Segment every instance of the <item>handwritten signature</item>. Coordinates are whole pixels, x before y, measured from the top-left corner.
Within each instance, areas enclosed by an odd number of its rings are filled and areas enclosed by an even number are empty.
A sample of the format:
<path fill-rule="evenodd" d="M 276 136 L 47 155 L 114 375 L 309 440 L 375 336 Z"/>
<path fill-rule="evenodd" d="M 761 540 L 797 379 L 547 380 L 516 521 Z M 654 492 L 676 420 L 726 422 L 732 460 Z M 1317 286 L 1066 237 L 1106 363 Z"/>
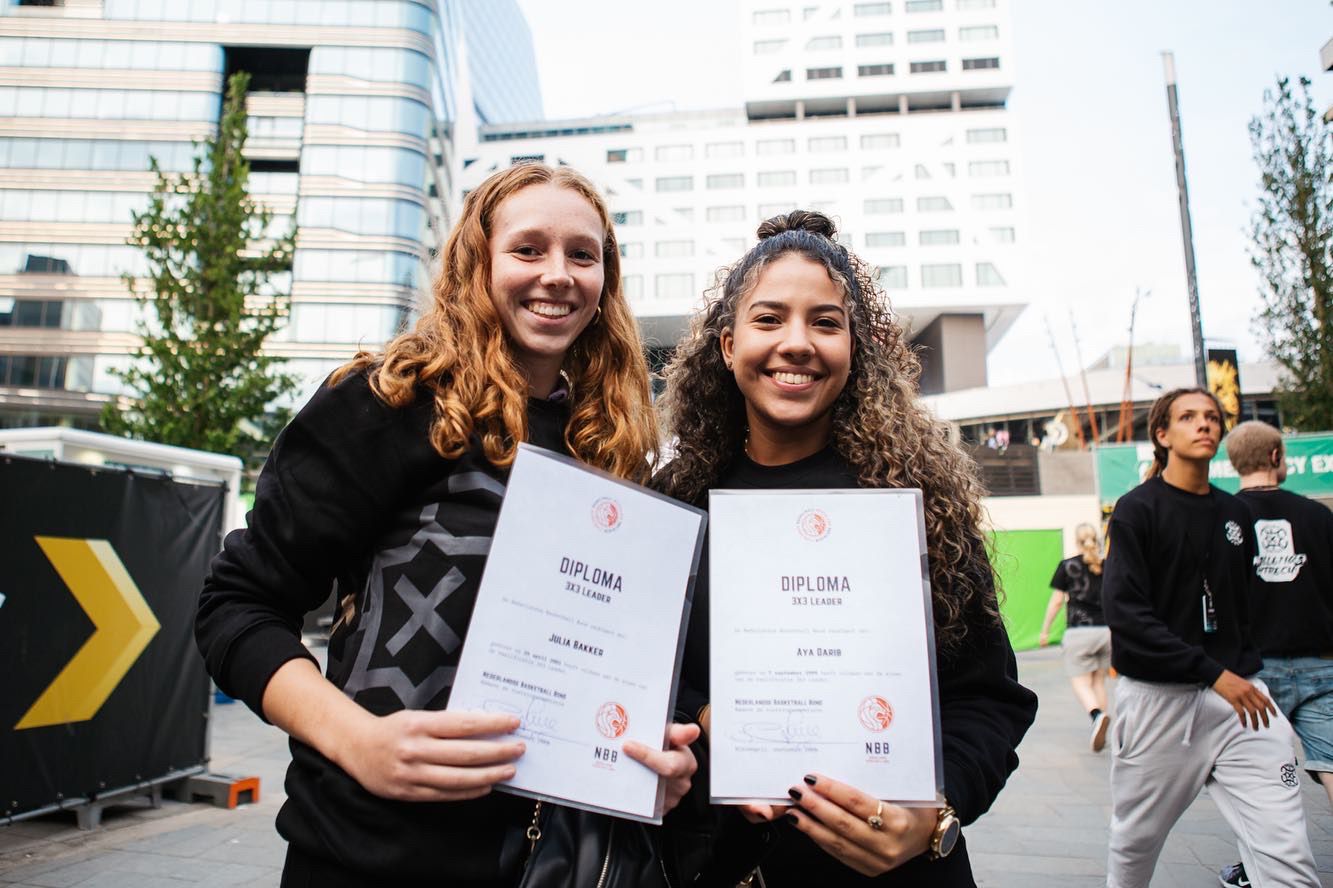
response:
<path fill-rule="evenodd" d="M 771 743 L 805 743 L 817 740 L 822 736 L 822 727 L 818 722 L 800 713 L 790 712 L 783 721 L 746 722 L 741 725 L 739 735 L 733 739 L 742 741 L 747 740 Z"/>
<path fill-rule="evenodd" d="M 559 725 L 558 711 L 560 707 L 551 705 L 547 701 L 535 697 L 529 698 L 526 708 L 507 700 L 488 699 L 483 702 L 482 710 L 486 712 L 501 712 L 519 716 L 521 721 L 520 730 L 524 729 L 541 733 L 555 732 Z"/>

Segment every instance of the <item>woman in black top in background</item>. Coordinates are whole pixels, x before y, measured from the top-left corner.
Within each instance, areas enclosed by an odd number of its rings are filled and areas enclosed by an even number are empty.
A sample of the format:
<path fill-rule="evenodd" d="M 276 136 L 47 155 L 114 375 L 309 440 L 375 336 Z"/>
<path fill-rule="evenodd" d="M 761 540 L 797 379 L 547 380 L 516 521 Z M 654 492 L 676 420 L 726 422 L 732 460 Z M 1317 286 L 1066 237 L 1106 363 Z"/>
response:
<path fill-rule="evenodd" d="M 835 225 L 821 213 L 797 211 L 761 224 L 758 244 L 736 263 L 668 367 L 665 406 L 669 435 L 676 438 L 674 458 L 658 475 L 657 486 L 679 499 L 704 506 L 708 488 L 787 488 L 916 487 L 923 490 L 934 609 L 946 798 L 964 825 L 987 811 L 1017 762 L 1015 748 L 1035 716 L 1036 697 L 1017 683 L 1013 653 L 1002 625 L 980 520 L 980 490 L 974 466 L 917 400 L 918 362 L 865 265 L 835 241 Z M 931 843 L 947 820 L 940 809 L 883 805 L 879 829 L 869 825 L 880 801 L 823 775 L 792 774 L 792 808 L 748 807 L 750 819 L 785 817 L 787 824 L 763 866 L 768 885 L 974 885 L 963 842 L 950 855 L 933 859 Z M 708 641 L 706 569 L 701 569 L 688 640 L 679 705 L 708 727 Z"/>

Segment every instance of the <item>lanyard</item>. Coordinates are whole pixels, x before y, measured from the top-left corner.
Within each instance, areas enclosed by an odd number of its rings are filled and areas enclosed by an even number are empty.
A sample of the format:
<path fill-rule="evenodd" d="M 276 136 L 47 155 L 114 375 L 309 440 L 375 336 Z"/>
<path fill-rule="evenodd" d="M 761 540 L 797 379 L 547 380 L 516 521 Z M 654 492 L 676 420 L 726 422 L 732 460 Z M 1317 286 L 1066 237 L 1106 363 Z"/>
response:
<path fill-rule="evenodd" d="M 1196 547 L 1187 524 L 1184 530 L 1188 548 L 1193 552 L 1198 552 L 1198 562 L 1197 567 L 1202 586 L 1201 603 L 1203 633 L 1212 634 L 1218 632 L 1218 624 L 1214 598 L 1207 574 L 1207 570 L 1212 561 L 1217 534 L 1220 526 L 1222 514 L 1221 506 L 1216 503 L 1210 492 L 1210 502 L 1215 511 L 1211 527 L 1203 547 Z"/>

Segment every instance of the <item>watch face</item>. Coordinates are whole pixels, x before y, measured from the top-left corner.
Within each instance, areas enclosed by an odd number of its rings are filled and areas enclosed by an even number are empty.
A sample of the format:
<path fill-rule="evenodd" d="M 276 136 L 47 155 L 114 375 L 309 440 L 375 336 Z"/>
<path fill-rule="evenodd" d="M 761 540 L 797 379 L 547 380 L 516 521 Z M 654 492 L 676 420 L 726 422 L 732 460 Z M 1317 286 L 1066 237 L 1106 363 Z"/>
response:
<path fill-rule="evenodd" d="M 961 822 L 955 817 L 949 819 L 939 840 L 938 852 L 941 857 L 949 855 L 954 849 L 961 834 Z"/>

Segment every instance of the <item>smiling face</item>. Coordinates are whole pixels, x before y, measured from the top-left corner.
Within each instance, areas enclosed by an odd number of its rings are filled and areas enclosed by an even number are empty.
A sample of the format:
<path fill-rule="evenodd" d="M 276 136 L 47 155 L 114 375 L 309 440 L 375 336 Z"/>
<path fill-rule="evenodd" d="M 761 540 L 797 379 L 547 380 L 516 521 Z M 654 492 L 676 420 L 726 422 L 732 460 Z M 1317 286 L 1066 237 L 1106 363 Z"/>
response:
<path fill-rule="evenodd" d="M 1169 458 L 1177 458 L 1189 461 L 1209 460 L 1217 453 L 1222 431 L 1222 418 L 1213 399 L 1202 393 L 1186 393 L 1175 399 L 1170 406 L 1170 418 L 1166 427 L 1155 430 L 1154 435 L 1157 442 L 1168 450 Z"/>
<path fill-rule="evenodd" d="M 592 319 L 598 307 L 604 284 L 603 245 L 605 233 L 597 211 L 578 191 L 551 184 L 534 184 L 523 188 L 506 197 L 496 208 L 489 240 L 491 271 L 491 298 L 508 335 L 516 360 L 526 373 L 532 393 L 543 397 L 553 389 L 567 350 Z"/>
<path fill-rule="evenodd" d="M 790 252 L 766 266 L 750 293 L 743 295 L 738 305 L 733 328 L 722 332 L 719 345 L 745 399 L 752 439 L 760 435 L 771 441 L 799 442 L 798 451 L 814 452 L 829 441 L 833 404 L 846 385 L 851 366 L 852 346 L 849 319 L 841 290 L 831 279 L 824 265 Z"/>

